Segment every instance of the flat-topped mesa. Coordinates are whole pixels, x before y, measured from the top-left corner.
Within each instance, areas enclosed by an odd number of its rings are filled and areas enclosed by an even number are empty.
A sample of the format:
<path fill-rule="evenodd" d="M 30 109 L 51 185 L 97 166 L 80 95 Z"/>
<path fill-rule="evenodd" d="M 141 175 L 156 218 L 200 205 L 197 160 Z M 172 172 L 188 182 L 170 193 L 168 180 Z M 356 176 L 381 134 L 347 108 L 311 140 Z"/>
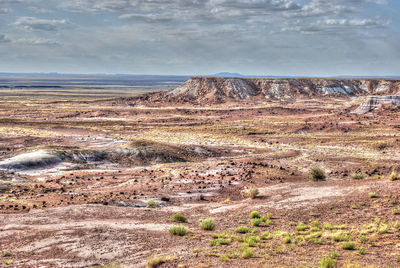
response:
<path fill-rule="evenodd" d="M 388 106 L 396 107 L 400 109 L 400 96 L 370 96 L 367 101 L 362 104 L 356 109 L 351 113 L 360 114 L 365 114 L 385 105 L 390 105 Z"/>
<path fill-rule="evenodd" d="M 201 103 L 222 103 L 232 101 L 255 98 L 266 99 L 284 99 L 300 97 L 319 97 L 331 95 L 332 96 L 357 96 L 395 94 L 400 94 L 400 80 L 376 79 L 335 79 L 313 78 L 259 78 L 205 77 L 196 77 L 191 78 L 180 86 L 166 93 L 165 97 L 169 100 L 174 101 L 183 101 Z"/>

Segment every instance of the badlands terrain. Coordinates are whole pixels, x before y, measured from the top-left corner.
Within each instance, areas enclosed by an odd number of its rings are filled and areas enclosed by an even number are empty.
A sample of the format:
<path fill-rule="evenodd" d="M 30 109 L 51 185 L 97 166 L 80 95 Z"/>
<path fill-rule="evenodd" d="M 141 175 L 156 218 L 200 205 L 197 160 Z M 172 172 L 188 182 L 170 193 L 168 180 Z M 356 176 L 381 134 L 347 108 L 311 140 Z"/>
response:
<path fill-rule="evenodd" d="M 152 92 L 148 87 L 141 90 L 60 88 L 5 88 L 0 91 L 0 265 L 7 267 L 400 267 L 400 81 L 377 79 L 282 79 L 192 78 L 173 90 Z"/>

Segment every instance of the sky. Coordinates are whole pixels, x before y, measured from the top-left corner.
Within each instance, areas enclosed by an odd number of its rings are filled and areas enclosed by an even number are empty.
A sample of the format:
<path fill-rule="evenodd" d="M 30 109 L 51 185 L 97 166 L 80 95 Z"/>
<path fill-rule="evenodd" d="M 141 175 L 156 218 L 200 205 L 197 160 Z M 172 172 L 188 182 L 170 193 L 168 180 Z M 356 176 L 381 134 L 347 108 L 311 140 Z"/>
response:
<path fill-rule="evenodd" d="M 0 0 L 0 72 L 33 72 L 155 74 L 198 75 L 222 72 L 236 72 L 249 75 L 328 76 L 341 75 L 400 75 L 400 0 L 178 0 Z"/>

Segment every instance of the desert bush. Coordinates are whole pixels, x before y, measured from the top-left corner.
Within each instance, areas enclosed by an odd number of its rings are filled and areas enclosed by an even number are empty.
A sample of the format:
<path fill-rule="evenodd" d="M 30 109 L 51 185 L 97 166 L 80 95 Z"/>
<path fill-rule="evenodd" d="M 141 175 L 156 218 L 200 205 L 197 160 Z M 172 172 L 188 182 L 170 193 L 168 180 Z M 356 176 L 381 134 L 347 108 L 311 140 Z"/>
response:
<path fill-rule="evenodd" d="M 261 238 L 257 236 L 250 236 L 246 239 L 246 243 L 251 247 L 254 247 L 259 241 L 260 243 Z"/>
<path fill-rule="evenodd" d="M 215 226 L 214 220 L 212 219 L 205 219 L 201 221 L 201 228 L 204 230 L 214 230 Z"/>
<path fill-rule="evenodd" d="M 340 257 L 338 253 L 334 252 L 330 252 L 329 255 L 330 258 L 335 259 L 339 258 Z"/>
<path fill-rule="evenodd" d="M 249 248 L 245 248 L 242 252 L 241 258 L 242 257 L 244 259 L 248 259 L 253 257 L 254 253 L 252 252 L 254 251 Z"/>
<path fill-rule="evenodd" d="M 12 255 L 12 253 L 7 251 L 3 252 L 0 254 L 1 257 L 11 257 Z"/>
<path fill-rule="evenodd" d="M 185 218 L 183 215 L 179 214 L 175 214 L 171 216 L 170 219 L 171 221 L 180 222 L 184 223 L 187 222 L 186 216 Z"/>
<path fill-rule="evenodd" d="M 357 172 L 355 173 L 354 173 L 351 175 L 352 179 L 357 180 L 361 180 L 365 178 L 365 174 L 361 172 Z"/>
<path fill-rule="evenodd" d="M 312 180 L 317 181 L 322 181 L 326 179 L 326 177 L 325 173 L 321 168 L 317 167 L 314 167 L 309 170 L 310 177 L 311 175 Z"/>
<path fill-rule="evenodd" d="M 392 209 L 392 214 L 394 215 L 398 215 L 399 213 L 397 209 Z"/>
<path fill-rule="evenodd" d="M 251 220 L 251 225 L 254 226 L 259 226 L 263 221 L 263 219 L 261 218 L 255 218 Z"/>
<path fill-rule="evenodd" d="M 268 231 L 264 231 L 266 232 L 263 232 L 260 236 L 261 239 L 264 240 L 268 240 L 273 238 L 273 235 Z"/>
<path fill-rule="evenodd" d="M 147 200 L 146 205 L 148 208 L 155 208 L 159 207 L 159 203 L 152 199 L 148 199 L 150 200 Z"/>
<path fill-rule="evenodd" d="M 8 265 L 9 265 L 13 264 L 13 260 L 3 260 L 3 264 Z"/>
<path fill-rule="evenodd" d="M 368 194 L 370 198 L 376 198 L 377 197 L 376 193 L 372 192 L 371 192 Z"/>
<path fill-rule="evenodd" d="M 175 235 L 181 236 L 185 236 L 187 234 L 188 230 L 185 226 L 181 225 L 175 226 L 177 225 L 173 226 L 169 229 L 169 233 Z"/>
<path fill-rule="evenodd" d="M 356 246 L 356 243 L 355 242 L 347 241 L 348 242 L 343 242 L 341 245 L 342 249 L 347 250 L 354 250 Z"/>
<path fill-rule="evenodd" d="M 253 199 L 256 198 L 259 193 L 259 189 L 255 187 L 251 187 L 253 188 L 249 188 L 246 193 L 248 197 Z"/>
<path fill-rule="evenodd" d="M 283 239 L 284 243 L 286 244 L 290 244 L 292 241 L 290 236 L 285 236 Z"/>
<path fill-rule="evenodd" d="M 231 243 L 232 239 L 230 238 L 226 238 L 218 237 L 220 238 L 210 240 L 210 245 L 212 246 L 229 245 Z"/>
<path fill-rule="evenodd" d="M 248 233 L 252 232 L 252 229 L 248 227 L 242 226 L 241 226 L 235 229 L 236 234 L 237 233 Z"/>
<path fill-rule="evenodd" d="M 305 223 L 300 222 L 296 228 L 297 231 L 303 231 L 307 229 L 307 225 L 303 224 Z"/>
<path fill-rule="evenodd" d="M 272 219 L 272 213 L 268 212 L 267 214 L 267 218 L 270 219 Z"/>
<path fill-rule="evenodd" d="M 321 268 L 336 268 L 337 266 L 337 261 L 335 259 L 328 257 L 326 257 L 322 259 L 319 262 L 318 267 Z"/>
<path fill-rule="evenodd" d="M 311 228 L 317 229 L 321 229 L 322 228 L 322 224 L 318 221 L 312 221 L 311 226 L 313 227 Z"/>
<path fill-rule="evenodd" d="M 359 254 L 364 255 L 366 254 L 366 249 L 363 247 L 359 248 L 359 252 L 358 250 Z"/>
<path fill-rule="evenodd" d="M 393 181 L 400 180 L 400 174 L 393 171 L 389 177 L 389 181 Z"/>
<path fill-rule="evenodd" d="M 259 212 L 255 211 L 252 211 L 250 214 L 250 218 L 252 219 L 256 218 L 260 218 L 260 216 Z"/>
<path fill-rule="evenodd" d="M 155 268 L 165 263 L 176 260 L 177 258 L 174 256 L 153 256 L 148 259 L 147 266 L 149 268 Z"/>
<path fill-rule="evenodd" d="M 388 225 L 383 225 L 379 227 L 378 232 L 379 234 L 383 234 L 388 232 Z"/>

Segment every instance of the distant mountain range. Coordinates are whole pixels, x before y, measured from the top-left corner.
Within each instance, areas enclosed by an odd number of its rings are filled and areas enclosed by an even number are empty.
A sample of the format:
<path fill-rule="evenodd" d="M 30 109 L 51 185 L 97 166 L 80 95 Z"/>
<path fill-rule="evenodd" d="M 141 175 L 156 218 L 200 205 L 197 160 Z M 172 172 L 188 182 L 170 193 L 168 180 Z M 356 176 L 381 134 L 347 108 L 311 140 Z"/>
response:
<path fill-rule="evenodd" d="M 222 72 L 214 74 L 206 75 L 164 75 L 142 74 L 66 74 L 54 72 L 48 73 L 12 73 L 0 72 L 0 77 L 38 77 L 49 78 L 53 77 L 68 78 L 88 78 L 117 79 L 121 78 L 128 79 L 144 79 L 148 80 L 149 79 L 162 80 L 166 78 L 170 79 L 181 80 L 189 79 L 191 77 L 229 77 L 252 78 L 331 78 L 354 79 L 380 79 L 378 78 L 387 79 L 400 79 L 400 75 L 372 76 L 354 76 L 350 75 L 334 76 L 320 77 L 322 76 L 292 76 L 260 75 L 245 75 L 240 73 Z"/>

